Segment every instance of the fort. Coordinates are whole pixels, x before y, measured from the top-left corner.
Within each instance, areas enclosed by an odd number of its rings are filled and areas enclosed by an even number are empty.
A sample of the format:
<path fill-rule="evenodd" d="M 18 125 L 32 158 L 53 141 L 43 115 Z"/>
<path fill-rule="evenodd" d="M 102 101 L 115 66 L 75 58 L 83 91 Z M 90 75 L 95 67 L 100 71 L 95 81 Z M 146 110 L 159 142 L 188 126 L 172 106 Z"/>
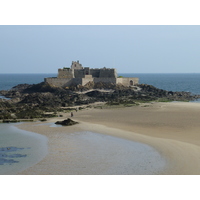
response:
<path fill-rule="evenodd" d="M 58 69 L 58 73 L 57 77 L 45 78 L 45 82 L 46 82 L 53 86 L 58 87 L 68 87 L 72 85 L 81 85 L 83 86 L 89 82 L 93 82 L 95 83 L 99 82 L 108 83 L 121 84 L 125 86 L 133 86 L 137 84 L 138 84 L 139 79 L 137 78 L 129 78 L 119 77 L 117 76 L 117 72 L 115 68 L 99 68 L 101 69 L 95 68 L 84 67 L 78 62 L 80 61 L 72 61 L 71 68 L 67 68 L 65 67 L 62 69 Z"/>

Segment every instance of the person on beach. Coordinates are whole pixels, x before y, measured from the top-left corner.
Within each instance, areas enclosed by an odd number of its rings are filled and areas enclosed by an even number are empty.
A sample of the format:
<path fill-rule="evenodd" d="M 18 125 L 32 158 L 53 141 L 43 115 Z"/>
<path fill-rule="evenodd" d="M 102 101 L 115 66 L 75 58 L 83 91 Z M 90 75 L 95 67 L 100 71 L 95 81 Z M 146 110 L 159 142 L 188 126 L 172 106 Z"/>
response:
<path fill-rule="evenodd" d="M 71 117 L 73 117 L 73 112 L 71 112 Z"/>

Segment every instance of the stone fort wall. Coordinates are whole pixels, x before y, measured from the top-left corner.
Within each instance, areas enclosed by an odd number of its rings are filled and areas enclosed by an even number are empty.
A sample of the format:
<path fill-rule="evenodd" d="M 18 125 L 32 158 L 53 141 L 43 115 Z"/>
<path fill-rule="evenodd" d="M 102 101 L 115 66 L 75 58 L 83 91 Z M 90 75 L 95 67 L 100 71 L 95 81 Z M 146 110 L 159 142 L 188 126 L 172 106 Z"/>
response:
<path fill-rule="evenodd" d="M 100 82 L 107 83 L 112 83 L 116 84 L 116 78 L 94 78 L 93 82 L 94 80 L 94 83 Z"/>
<path fill-rule="evenodd" d="M 72 78 L 74 79 L 68 78 L 45 78 L 45 82 L 47 82 L 51 85 L 55 87 L 69 87 L 71 85 L 84 85 L 91 81 L 91 82 L 94 81 L 94 83 L 101 82 L 108 83 L 121 84 L 125 86 L 132 86 L 138 84 L 139 80 L 138 78 L 95 78 L 94 76 L 94 78 L 90 75 L 86 75 L 85 78 Z"/>
<path fill-rule="evenodd" d="M 92 75 L 85 75 L 85 78 L 80 79 L 82 80 L 82 84 L 83 86 L 89 82 L 90 82 L 94 81 L 94 77 L 93 79 Z"/>
<path fill-rule="evenodd" d="M 83 86 L 90 81 L 94 81 L 95 83 L 99 82 L 110 83 L 118 84 L 122 84 L 125 86 L 131 86 L 137 84 L 138 84 L 139 80 L 138 78 L 117 78 L 117 73 L 116 69 L 112 68 L 113 69 L 107 68 L 94 68 L 84 67 L 84 69 L 78 60 L 77 62 L 73 61 L 71 67 L 72 68 L 68 68 L 58 69 L 58 74 L 57 78 L 53 77 L 54 78 L 45 78 L 45 82 L 47 82 L 51 85 L 57 87 L 67 87 L 71 85 L 83 85 Z"/>
<path fill-rule="evenodd" d="M 139 83 L 139 78 L 117 78 L 116 84 L 121 84 L 125 86 L 130 86 L 135 85 Z"/>
<path fill-rule="evenodd" d="M 49 83 L 51 86 L 56 87 L 68 87 L 72 85 L 82 85 L 82 79 L 76 78 L 71 79 L 69 78 L 58 78 L 60 79 L 56 78 L 45 78 L 45 82 Z"/>
<path fill-rule="evenodd" d="M 57 78 L 74 78 L 74 70 L 73 70 L 69 68 L 66 68 L 62 69 L 58 69 L 58 74 Z"/>
<path fill-rule="evenodd" d="M 46 78 L 43 80 L 51 85 L 51 86 L 56 87 L 67 87 L 71 85 L 73 81 L 73 79 L 69 78 Z"/>
<path fill-rule="evenodd" d="M 99 78 L 117 78 L 117 74 L 116 69 L 103 68 L 101 69 L 92 69 L 88 68 L 78 69 L 73 69 L 68 68 L 64 69 L 58 69 L 58 78 L 84 78 L 86 74 L 87 75 L 92 75 L 92 77 Z"/>

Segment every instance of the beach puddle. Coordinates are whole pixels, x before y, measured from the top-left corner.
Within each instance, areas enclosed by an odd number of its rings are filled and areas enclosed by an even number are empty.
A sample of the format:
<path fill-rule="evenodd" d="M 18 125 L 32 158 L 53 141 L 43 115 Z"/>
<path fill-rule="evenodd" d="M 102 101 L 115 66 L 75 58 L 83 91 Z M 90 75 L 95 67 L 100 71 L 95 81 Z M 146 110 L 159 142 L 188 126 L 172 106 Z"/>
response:
<path fill-rule="evenodd" d="M 35 164 L 41 160 L 47 153 L 47 138 L 44 136 L 34 133 L 22 130 L 19 129 L 10 124 L 0 124 L 0 174 L 3 175 L 7 175 L 16 174 L 21 171 Z"/>

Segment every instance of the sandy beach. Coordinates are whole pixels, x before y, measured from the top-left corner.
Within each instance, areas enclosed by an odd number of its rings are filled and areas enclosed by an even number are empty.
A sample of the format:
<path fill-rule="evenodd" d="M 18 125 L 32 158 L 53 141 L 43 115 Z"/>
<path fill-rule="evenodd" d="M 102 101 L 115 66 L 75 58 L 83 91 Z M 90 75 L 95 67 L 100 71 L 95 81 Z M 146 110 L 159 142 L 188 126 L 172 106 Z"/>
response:
<path fill-rule="evenodd" d="M 18 128 L 44 135 L 48 138 L 48 154 L 44 159 L 35 165 L 18 174 L 26 174 L 30 175 L 35 174 L 99 174 L 122 174 L 131 174 L 125 170 L 117 170 L 112 173 L 106 170 L 112 165 L 119 165 L 123 169 L 122 163 L 132 168 L 132 163 L 122 159 L 120 164 L 116 162 L 113 155 L 118 154 L 118 158 L 122 157 L 126 158 L 126 152 L 129 152 L 128 156 L 134 155 L 136 160 L 140 157 L 140 162 L 144 163 L 140 166 L 134 166 L 135 170 L 133 174 L 143 174 L 144 170 L 140 172 L 140 168 L 148 168 L 145 174 L 177 175 L 182 174 L 193 174 L 195 175 L 200 174 L 200 125 L 199 121 L 200 117 L 200 104 L 196 103 L 180 102 L 173 102 L 169 103 L 148 103 L 138 106 L 122 108 L 96 109 L 90 108 L 76 112 L 74 114 L 73 120 L 80 122 L 78 125 L 67 127 L 59 127 L 51 126 L 56 122 L 70 117 L 70 113 L 58 113 L 64 115 L 61 117 L 48 119 L 47 122 L 33 122 L 17 125 Z M 102 137 L 108 137 L 108 141 L 112 141 L 112 137 L 121 139 L 125 141 L 136 142 L 136 144 L 145 144 L 144 148 L 150 148 L 149 152 L 155 151 L 153 160 L 147 160 L 152 156 L 142 154 L 138 155 L 138 149 L 132 150 L 122 147 L 120 142 L 116 141 L 112 144 L 114 148 L 119 150 L 109 152 L 108 143 L 103 152 L 104 158 L 89 157 L 84 155 L 92 155 L 93 152 L 98 151 L 98 155 L 102 149 L 98 149 L 98 140 L 101 141 Z M 87 142 L 81 143 L 81 138 L 87 138 L 91 136 L 93 139 L 89 146 Z M 157 170 L 156 166 L 165 163 Z M 84 133 L 87 137 L 83 137 L 80 133 Z M 106 156 L 106 161 L 107 165 L 103 162 Z M 100 134 L 95 136 L 91 133 Z M 90 166 L 90 162 L 94 165 Z M 83 163 L 82 167 L 79 163 Z M 91 162 L 92 158 L 94 162 Z"/>

